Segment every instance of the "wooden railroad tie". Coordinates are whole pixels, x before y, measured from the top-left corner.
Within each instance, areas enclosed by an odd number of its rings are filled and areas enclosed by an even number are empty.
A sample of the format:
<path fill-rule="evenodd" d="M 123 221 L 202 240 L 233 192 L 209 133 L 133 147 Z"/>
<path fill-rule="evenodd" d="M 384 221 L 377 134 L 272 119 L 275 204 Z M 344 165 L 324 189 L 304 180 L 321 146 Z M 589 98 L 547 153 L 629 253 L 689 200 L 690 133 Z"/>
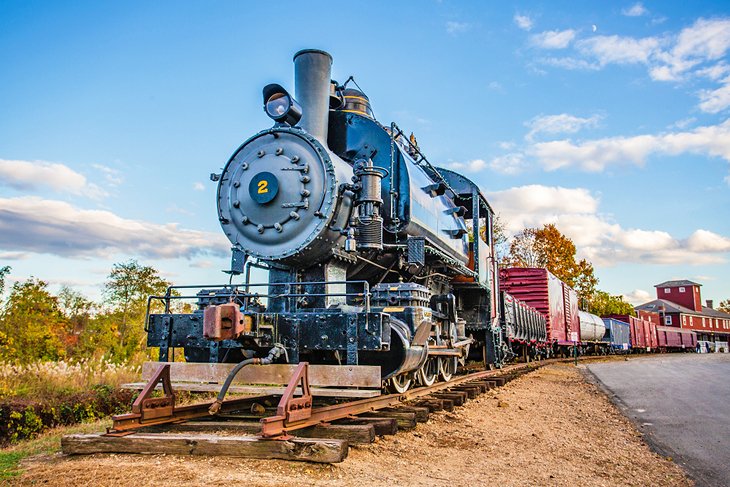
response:
<path fill-rule="evenodd" d="M 451 392 L 441 392 L 431 395 L 440 399 L 450 400 L 454 406 L 461 406 L 465 403 L 466 399 L 466 393 L 457 391 Z"/>
<path fill-rule="evenodd" d="M 416 401 L 413 405 L 417 407 L 427 407 L 430 412 L 435 412 L 444 410 L 444 400 L 442 399 L 426 397 L 427 398 L 422 398 Z"/>
<path fill-rule="evenodd" d="M 348 441 L 339 439 L 321 439 L 293 438 L 285 440 L 263 440 L 249 436 L 221 436 L 205 434 L 170 434 L 136 433 L 125 436 L 111 437 L 100 434 L 85 434 L 65 435 L 61 440 L 63 454 L 124 453 L 149 454 L 169 454 L 207 456 L 224 456 L 266 459 L 278 459 L 324 463 L 340 463 L 348 456 Z"/>
<path fill-rule="evenodd" d="M 453 390 L 462 391 L 467 393 L 469 399 L 473 399 L 477 397 L 481 392 L 481 388 L 478 386 L 474 386 L 467 384 L 463 384 L 453 388 Z"/>
<path fill-rule="evenodd" d="M 375 427 L 371 424 L 331 424 L 327 423 L 290 432 L 292 436 L 306 438 L 337 439 L 347 440 L 351 444 L 363 444 L 372 443 L 375 438 Z M 207 433 L 214 433 L 223 432 L 241 435 L 258 435 L 261 429 L 261 424 L 257 422 L 223 421 L 190 421 L 183 423 L 168 425 L 164 428 L 152 428 L 151 432 L 165 431 Z"/>
<path fill-rule="evenodd" d="M 372 425 L 377 436 L 394 435 L 398 432 L 398 423 L 395 418 L 377 417 L 355 417 L 353 418 L 349 418 L 338 420 L 333 424 L 350 425 Z"/>
<path fill-rule="evenodd" d="M 410 430 L 416 428 L 416 413 L 412 412 L 398 411 L 389 411 L 381 409 L 376 411 L 366 413 L 360 416 L 368 418 L 392 418 L 396 420 L 399 430 Z"/>
<path fill-rule="evenodd" d="M 491 384 L 487 381 L 474 381 L 469 383 L 470 384 L 478 385 L 482 388 L 482 392 L 486 392 L 492 388 Z"/>

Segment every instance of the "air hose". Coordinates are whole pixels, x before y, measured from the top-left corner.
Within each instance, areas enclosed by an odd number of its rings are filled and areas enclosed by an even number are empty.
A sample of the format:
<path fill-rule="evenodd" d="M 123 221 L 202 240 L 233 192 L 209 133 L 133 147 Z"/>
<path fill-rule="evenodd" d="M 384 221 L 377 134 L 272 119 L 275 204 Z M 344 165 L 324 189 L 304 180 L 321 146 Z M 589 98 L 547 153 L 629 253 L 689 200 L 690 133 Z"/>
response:
<path fill-rule="evenodd" d="M 254 358 L 244 360 L 236 365 L 231 371 L 227 377 L 217 397 L 217 398 L 209 408 L 209 412 L 212 416 L 218 413 L 222 405 L 223 401 L 232 382 L 235 377 L 245 366 L 253 364 L 267 365 L 272 363 L 283 354 L 286 354 L 286 350 L 281 344 L 276 344 L 269 352 L 268 356 L 264 358 Z"/>

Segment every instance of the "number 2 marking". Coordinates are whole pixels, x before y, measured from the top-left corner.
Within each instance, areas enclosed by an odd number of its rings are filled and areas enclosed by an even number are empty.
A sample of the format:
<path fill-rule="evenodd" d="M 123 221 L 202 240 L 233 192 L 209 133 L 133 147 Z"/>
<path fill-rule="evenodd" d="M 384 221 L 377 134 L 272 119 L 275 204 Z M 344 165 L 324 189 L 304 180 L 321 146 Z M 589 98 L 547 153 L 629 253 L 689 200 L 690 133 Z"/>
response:
<path fill-rule="evenodd" d="M 268 193 L 268 181 L 264 180 L 257 182 L 258 189 L 257 192 L 259 194 Z"/>

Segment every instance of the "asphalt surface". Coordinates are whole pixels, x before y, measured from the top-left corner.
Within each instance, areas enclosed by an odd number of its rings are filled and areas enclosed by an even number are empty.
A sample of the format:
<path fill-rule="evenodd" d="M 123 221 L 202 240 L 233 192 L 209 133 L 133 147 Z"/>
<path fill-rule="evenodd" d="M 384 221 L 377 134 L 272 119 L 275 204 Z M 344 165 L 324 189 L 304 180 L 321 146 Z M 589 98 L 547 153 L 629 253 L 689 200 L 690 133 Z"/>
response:
<path fill-rule="evenodd" d="M 589 364 L 587 368 L 604 388 L 611 394 L 614 401 L 637 425 L 644 434 L 647 441 L 659 454 L 672 457 L 696 482 L 698 486 L 730 486 L 730 354 L 692 354 L 670 354 L 642 357 L 632 357 L 627 361 L 620 361 Z"/>

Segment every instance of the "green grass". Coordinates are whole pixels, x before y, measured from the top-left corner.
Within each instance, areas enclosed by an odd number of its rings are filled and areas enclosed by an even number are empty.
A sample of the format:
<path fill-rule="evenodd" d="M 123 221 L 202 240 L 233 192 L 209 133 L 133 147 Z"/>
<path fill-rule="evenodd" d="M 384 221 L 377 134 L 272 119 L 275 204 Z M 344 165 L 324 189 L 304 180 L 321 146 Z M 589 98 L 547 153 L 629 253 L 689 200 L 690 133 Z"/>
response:
<path fill-rule="evenodd" d="M 22 469 L 19 462 L 28 457 L 38 455 L 47 455 L 60 452 L 61 448 L 61 437 L 66 434 L 83 433 L 90 433 L 102 431 L 108 426 L 112 426 L 110 419 L 92 422 L 65 427 L 54 428 L 31 440 L 24 441 L 6 448 L 0 450 L 0 482 L 9 480 L 22 474 Z"/>

